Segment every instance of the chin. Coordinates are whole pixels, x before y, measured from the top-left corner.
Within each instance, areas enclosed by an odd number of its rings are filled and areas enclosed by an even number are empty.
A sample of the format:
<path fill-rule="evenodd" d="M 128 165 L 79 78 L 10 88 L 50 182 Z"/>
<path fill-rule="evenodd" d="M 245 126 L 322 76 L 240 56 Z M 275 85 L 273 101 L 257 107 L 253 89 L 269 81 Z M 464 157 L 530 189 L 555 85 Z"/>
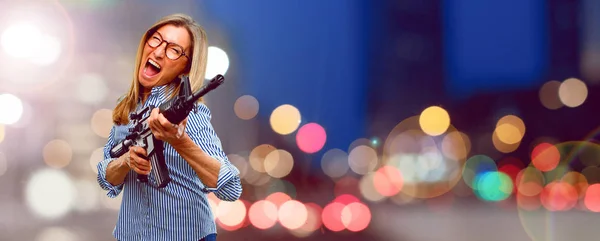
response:
<path fill-rule="evenodd" d="M 150 88 L 154 86 L 156 82 L 155 81 L 151 81 L 141 76 L 138 76 L 138 80 L 139 84 L 146 88 Z"/>
<path fill-rule="evenodd" d="M 161 75 L 159 74 L 156 75 L 151 77 L 146 76 L 143 72 L 139 71 L 141 72 L 138 75 L 138 81 L 142 86 L 146 88 L 150 88 L 155 86 L 159 83 L 161 79 Z"/>

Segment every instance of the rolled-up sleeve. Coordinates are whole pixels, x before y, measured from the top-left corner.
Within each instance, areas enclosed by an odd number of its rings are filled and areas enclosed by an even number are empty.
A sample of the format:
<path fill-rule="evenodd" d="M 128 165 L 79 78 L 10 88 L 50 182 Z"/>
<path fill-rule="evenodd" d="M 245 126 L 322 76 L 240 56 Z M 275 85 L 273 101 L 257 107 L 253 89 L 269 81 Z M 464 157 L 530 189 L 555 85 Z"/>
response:
<path fill-rule="evenodd" d="M 98 170 L 97 180 L 101 188 L 108 191 L 107 196 L 111 198 L 115 198 L 120 194 L 123 189 L 123 183 L 116 186 L 107 181 L 106 176 L 106 172 L 108 164 L 118 158 L 110 158 L 110 149 L 114 146 L 115 142 L 115 126 L 113 126 L 108 137 L 107 143 L 105 145 L 103 149 L 103 160 L 97 164 L 97 172 Z"/>
<path fill-rule="evenodd" d="M 242 190 L 241 181 L 239 177 L 239 171 L 235 166 L 231 164 L 223 150 L 221 142 L 211 124 L 211 115 L 210 111 L 206 105 L 199 103 L 197 109 L 197 113 L 192 112 L 189 116 L 186 128 L 189 136 L 203 151 L 220 162 L 221 164 L 216 187 L 212 188 L 204 187 L 203 192 L 213 192 L 220 199 L 226 201 L 235 201 L 241 196 Z"/>

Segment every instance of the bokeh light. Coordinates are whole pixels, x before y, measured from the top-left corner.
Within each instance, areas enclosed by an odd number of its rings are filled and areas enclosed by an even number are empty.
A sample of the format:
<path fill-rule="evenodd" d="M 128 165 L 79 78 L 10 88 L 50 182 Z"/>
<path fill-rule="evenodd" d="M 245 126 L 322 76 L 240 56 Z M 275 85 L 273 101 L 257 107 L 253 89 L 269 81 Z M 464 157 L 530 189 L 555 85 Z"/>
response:
<path fill-rule="evenodd" d="M 29 61 L 34 64 L 44 66 L 52 64 L 58 60 L 61 54 L 62 50 L 62 46 L 60 41 L 57 37 L 49 35 L 42 35 L 38 42 L 38 47 L 37 45 L 35 49 L 37 50 L 35 54 L 29 57 Z"/>
<path fill-rule="evenodd" d="M 16 123 L 20 119 L 23 112 L 23 104 L 21 100 L 16 96 L 8 93 L 3 93 L 5 94 L 0 94 L 0 124 L 10 125 Z"/>
<path fill-rule="evenodd" d="M 515 157 L 511 156 L 506 156 L 500 160 L 497 165 L 498 167 L 498 171 L 502 172 L 509 176 L 514 185 L 513 184 L 513 189 L 516 190 L 517 188 L 516 178 L 519 173 L 525 166 L 522 161 Z"/>
<path fill-rule="evenodd" d="M 335 148 L 331 149 L 324 153 L 321 159 L 321 168 L 325 174 L 332 178 L 338 178 L 343 176 L 347 173 L 350 168 L 348 162 L 349 162 L 349 158 L 347 153 L 340 149 Z"/>
<path fill-rule="evenodd" d="M 55 169 L 43 169 L 38 171 L 33 172 L 30 177 L 25 188 L 25 199 L 28 206 L 34 213 L 41 217 L 51 219 L 55 219 L 63 216 L 69 212 L 72 207 L 75 200 L 76 190 L 73 182 L 69 176 L 63 171 Z"/>
<path fill-rule="evenodd" d="M 108 138 L 111 129 L 113 125 L 112 118 L 112 110 L 106 109 L 100 109 L 94 113 L 91 119 L 91 128 L 94 133 L 99 136 L 103 138 Z"/>
<path fill-rule="evenodd" d="M 597 184 L 593 184 L 588 187 L 585 193 L 584 202 L 586 208 L 593 212 L 600 212 L 600 183 L 595 183 Z"/>
<path fill-rule="evenodd" d="M 98 148 L 93 151 L 92 152 L 90 156 L 89 163 L 92 171 L 96 174 L 98 173 L 97 167 L 98 163 L 104 159 L 104 156 L 103 147 L 99 148 Z"/>
<path fill-rule="evenodd" d="M 231 202 L 219 202 L 217 207 L 216 216 L 221 223 L 227 226 L 232 227 L 239 225 L 243 222 L 246 217 L 246 211 L 247 213 L 246 207 L 242 200 L 238 200 Z"/>
<path fill-rule="evenodd" d="M 491 135 L 492 143 L 494 148 L 498 151 L 505 154 L 510 153 L 511 153 L 517 150 L 520 144 L 520 142 L 513 144 L 508 144 L 500 140 L 498 136 L 498 132 L 494 131 Z"/>
<path fill-rule="evenodd" d="M 42 231 L 36 235 L 36 237 L 35 241 L 54 241 L 58 240 L 63 241 L 75 241 L 80 240 L 80 237 L 75 233 L 66 228 L 54 226 L 49 227 L 45 228 Z"/>
<path fill-rule="evenodd" d="M 293 133 L 297 129 L 301 122 L 301 116 L 299 110 L 295 107 L 288 104 L 284 104 L 274 109 L 270 117 L 270 124 L 273 130 L 277 133 L 283 135 L 287 135 Z"/>
<path fill-rule="evenodd" d="M 378 159 L 377 152 L 370 146 L 361 145 L 356 147 L 349 153 L 348 160 L 349 165 L 351 170 L 356 173 L 363 175 L 369 172 L 374 170 L 378 163 Z"/>
<path fill-rule="evenodd" d="M 264 162 L 264 168 L 267 174 L 275 178 L 282 178 L 288 175 L 291 171 L 294 165 L 294 160 L 292 155 L 288 152 L 279 148 L 278 150 L 272 151 L 265 157 Z"/>
<path fill-rule="evenodd" d="M 383 201 L 386 197 L 377 190 L 375 186 L 375 172 L 369 172 L 360 179 L 359 185 L 359 189 L 362 196 L 367 200 L 375 203 L 378 202 Z"/>
<path fill-rule="evenodd" d="M 486 172 L 478 173 L 475 178 L 473 186 L 475 186 L 474 190 L 478 197 L 486 201 L 498 202 L 506 199 L 512 194 L 514 185 L 510 177 L 506 174 L 502 172 L 494 171 L 490 171 Z"/>
<path fill-rule="evenodd" d="M 466 134 L 459 131 L 451 131 L 444 136 L 442 140 L 441 147 L 443 154 L 448 158 L 454 160 L 462 160 L 466 159 L 471 149 L 471 145 L 470 138 Z"/>
<path fill-rule="evenodd" d="M 578 79 L 574 78 L 569 78 L 561 83 L 558 91 L 560 100 L 565 106 L 574 108 L 582 105 L 585 101 L 588 95 L 588 90 L 586 84 L 582 81 Z"/>
<path fill-rule="evenodd" d="M 337 202 L 342 204 L 347 205 L 351 203 L 358 202 L 360 202 L 360 200 L 356 197 L 352 195 L 348 194 L 343 194 L 338 196 L 331 202 Z"/>
<path fill-rule="evenodd" d="M 496 126 L 492 135 L 492 142 L 495 148 L 499 151 L 503 153 L 510 153 L 516 150 L 519 146 L 525 134 L 526 128 L 524 123 L 521 118 L 515 115 L 505 115 L 497 121 Z"/>
<path fill-rule="evenodd" d="M 254 97 L 250 95 L 244 95 L 242 96 L 241 96 L 235 101 L 234 106 L 234 112 L 238 118 L 245 120 L 249 120 L 253 118 L 258 114 L 259 108 L 259 104 L 258 100 Z"/>
<path fill-rule="evenodd" d="M 542 190 L 546 181 L 544 176 L 540 170 L 530 166 L 523 169 L 517 174 L 516 180 L 518 193 L 524 196 L 533 197 L 541 193 Z"/>
<path fill-rule="evenodd" d="M 405 195 L 412 198 L 431 198 L 439 196 L 450 191 L 460 180 L 462 176 L 463 164 L 467 158 L 459 158 L 470 149 L 470 141 L 461 138 L 462 134 L 452 134 L 448 139 L 443 136 L 431 136 L 423 131 L 420 126 L 420 116 L 411 116 L 397 124 L 389 134 L 384 143 L 382 157 L 383 159 L 382 164 L 396 167 L 401 171 L 404 182 L 401 192 Z M 458 131 L 454 126 L 449 125 L 446 131 L 447 135 Z M 402 198 L 395 201 L 405 202 Z"/>
<path fill-rule="evenodd" d="M 522 139 L 525 134 L 525 125 L 521 118 L 514 115 L 506 115 L 499 119 L 496 124 L 495 133 L 499 140 L 506 144 L 510 145 L 519 143 Z"/>
<path fill-rule="evenodd" d="M 34 116 L 39 116 L 39 111 L 38 113 L 34 113 L 35 109 L 29 104 L 21 99 L 21 103 L 22 109 L 20 118 L 17 121 L 10 125 L 13 128 L 25 129 L 31 125 L 32 121 L 34 118 Z"/>
<path fill-rule="evenodd" d="M 308 217 L 308 211 L 304 204 L 296 200 L 289 200 L 284 203 L 279 207 L 278 214 L 280 224 L 284 227 L 291 230 L 298 229 L 302 227 L 307 221 Z"/>
<path fill-rule="evenodd" d="M 275 225 L 278 220 L 278 207 L 270 201 L 264 200 L 260 200 L 252 204 L 248 212 L 250 223 L 255 227 L 259 229 L 266 229 L 270 228 Z"/>
<path fill-rule="evenodd" d="M 551 171 L 557 167 L 560 161 L 561 156 L 559 151 L 556 146 L 548 143 L 539 143 L 533 150 L 531 154 L 532 165 L 538 169 L 545 172 Z"/>
<path fill-rule="evenodd" d="M 306 203 L 304 205 L 307 211 L 307 216 L 306 221 L 300 228 L 291 230 L 292 234 L 297 237 L 306 237 L 315 231 L 321 228 L 322 224 L 322 218 L 321 220 L 322 212 L 322 208 L 318 204 L 312 203 Z"/>
<path fill-rule="evenodd" d="M 431 106 L 422 111 L 419 118 L 419 123 L 422 130 L 427 134 L 433 136 L 437 136 L 443 134 L 448 128 L 450 124 L 450 116 L 446 110 L 438 106 Z"/>
<path fill-rule="evenodd" d="M 225 75 L 230 66 L 229 58 L 226 52 L 220 48 L 215 46 L 209 46 L 208 48 L 207 67 L 206 65 L 205 79 L 210 79 L 214 78 L 217 74 Z"/>
<path fill-rule="evenodd" d="M 342 213 L 346 205 L 338 202 L 331 202 L 324 207 L 322 213 L 322 221 L 324 226 L 328 229 L 334 232 L 338 232 L 345 229 L 344 223 L 342 221 Z"/>
<path fill-rule="evenodd" d="M 299 148 L 303 152 L 311 154 L 320 151 L 326 143 L 327 136 L 324 128 L 316 123 L 309 123 L 302 126 L 298 131 L 296 135 L 296 141 Z"/>
<path fill-rule="evenodd" d="M 287 194 L 282 192 L 275 192 L 266 197 L 265 200 L 266 200 L 272 203 L 278 208 L 284 203 L 293 199 Z"/>
<path fill-rule="evenodd" d="M 481 155 L 475 155 L 469 158 L 466 162 L 464 166 L 463 173 L 463 179 L 466 184 L 473 189 L 477 190 L 478 186 L 476 185 L 477 181 L 477 176 L 484 174 L 488 172 L 494 172 L 498 170 L 496 164 L 493 159 L 488 156 L 479 154 Z"/>
<path fill-rule="evenodd" d="M 43 151 L 43 158 L 45 163 L 49 166 L 55 168 L 62 168 L 68 165 L 71 161 L 73 155 L 73 151 L 69 143 L 64 140 L 56 139 L 49 142 L 44 146 Z"/>
<path fill-rule="evenodd" d="M 583 198 L 584 197 L 589 186 L 589 184 L 585 176 L 582 174 L 578 172 L 574 171 L 569 171 L 558 181 L 566 183 L 570 185 L 575 189 L 578 194 L 579 198 Z"/>
<path fill-rule="evenodd" d="M 363 230 L 367 228 L 371 220 L 371 213 L 369 207 L 362 203 L 358 202 L 354 202 L 345 206 L 342 210 L 341 215 L 341 219 L 343 224 L 346 229 L 352 232 L 358 232 Z"/>
<path fill-rule="evenodd" d="M 15 23 L 8 27 L 4 31 L 0 37 L 0 42 L 5 52 L 10 55 L 17 58 L 27 58 L 34 55 L 37 51 L 37 47 L 40 46 L 40 40 L 43 36 L 43 34 L 39 28 L 31 23 Z"/>
<path fill-rule="evenodd" d="M 577 203 L 578 195 L 574 187 L 568 184 L 563 182 L 554 181 L 549 183 L 543 188 L 541 193 L 540 198 L 542 204 L 547 210 L 552 211 L 567 211 L 573 208 Z"/>
<path fill-rule="evenodd" d="M 539 96 L 541 104 L 546 108 L 551 110 L 555 110 L 561 108 L 563 105 L 559 96 L 559 87 L 561 86 L 561 82 L 554 80 L 547 82 L 543 84 L 539 91 Z"/>
<path fill-rule="evenodd" d="M 270 153 L 276 150 L 277 149 L 273 146 L 268 144 L 263 144 L 256 146 L 251 152 L 249 156 L 249 162 L 251 167 L 256 171 L 261 173 L 265 173 L 266 172 L 265 167 L 265 159 L 269 153 Z"/>
<path fill-rule="evenodd" d="M 389 197 L 393 196 L 397 194 L 401 191 L 404 181 L 402 177 L 402 173 L 396 167 L 385 165 L 378 169 L 374 174 L 373 179 L 373 183 L 376 189 L 380 194 L 384 196 Z"/>

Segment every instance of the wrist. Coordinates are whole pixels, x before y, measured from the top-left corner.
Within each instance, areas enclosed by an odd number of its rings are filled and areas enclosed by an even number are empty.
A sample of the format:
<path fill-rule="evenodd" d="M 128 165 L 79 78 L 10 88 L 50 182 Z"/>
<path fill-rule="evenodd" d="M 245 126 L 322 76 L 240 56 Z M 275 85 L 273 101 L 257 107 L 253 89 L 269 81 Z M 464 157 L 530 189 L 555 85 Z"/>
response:
<path fill-rule="evenodd" d="M 176 149 L 182 146 L 185 146 L 191 139 L 187 134 L 186 132 L 183 132 L 183 134 L 181 137 L 170 140 L 169 143 L 172 147 Z"/>
<path fill-rule="evenodd" d="M 127 170 L 127 171 L 131 169 L 129 164 L 128 161 L 130 157 L 129 152 L 127 152 L 118 159 L 119 163 L 118 164 L 119 169 L 122 170 Z"/>

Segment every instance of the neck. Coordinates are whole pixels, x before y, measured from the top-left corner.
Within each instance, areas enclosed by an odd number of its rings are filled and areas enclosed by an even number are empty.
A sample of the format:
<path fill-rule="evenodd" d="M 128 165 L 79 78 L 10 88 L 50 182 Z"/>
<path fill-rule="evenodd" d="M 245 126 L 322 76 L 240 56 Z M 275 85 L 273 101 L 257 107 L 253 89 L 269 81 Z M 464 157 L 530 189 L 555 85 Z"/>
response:
<path fill-rule="evenodd" d="M 140 95 L 142 102 L 143 103 L 144 103 L 146 99 L 147 99 L 151 92 L 151 89 L 149 88 L 145 88 L 142 86 L 140 86 Z"/>

